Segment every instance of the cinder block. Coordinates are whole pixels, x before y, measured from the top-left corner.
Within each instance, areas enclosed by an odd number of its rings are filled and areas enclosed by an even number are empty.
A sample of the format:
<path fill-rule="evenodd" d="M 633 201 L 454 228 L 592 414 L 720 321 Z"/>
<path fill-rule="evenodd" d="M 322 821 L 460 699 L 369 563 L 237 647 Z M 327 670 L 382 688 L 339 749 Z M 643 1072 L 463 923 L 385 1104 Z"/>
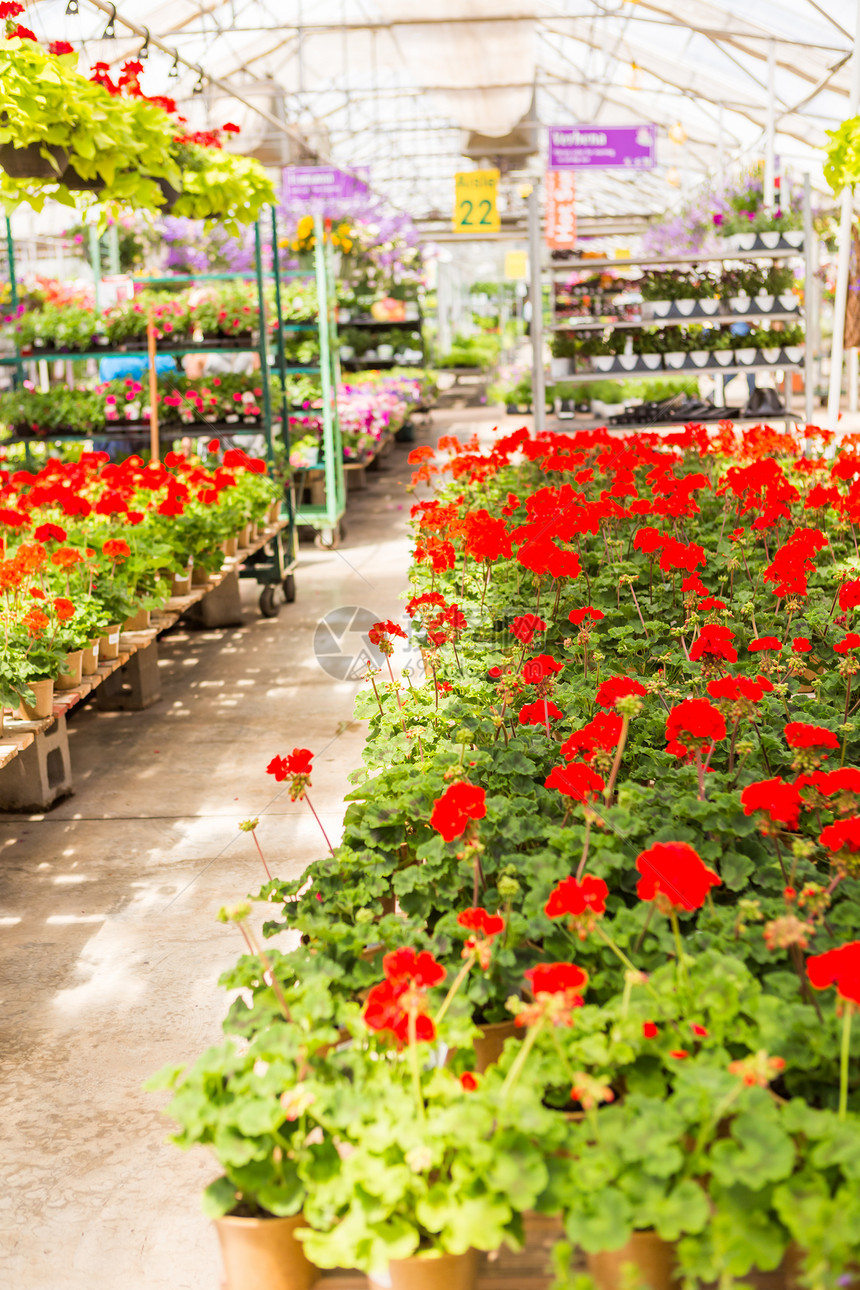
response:
<path fill-rule="evenodd" d="M 204 596 L 202 600 L 189 611 L 188 618 L 204 627 L 210 628 L 239 625 L 243 622 L 241 597 L 239 586 L 239 577 L 237 572 L 231 572 L 216 586 Z"/>
<path fill-rule="evenodd" d="M 36 735 L 35 740 L 0 771 L 0 809 L 8 811 L 44 811 L 61 797 L 67 796 L 73 792 L 70 758 L 65 715 L 60 715 L 52 726 Z"/>
<path fill-rule="evenodd" d="M 95 693 L 99 709 L 107 711 L 135 711 L 145 709 L 160 699 L 160 679 L 158 661 L 157 641 L 153 640 L 147 647 L 136 652 L 125 665 L 106 677 Z"/>

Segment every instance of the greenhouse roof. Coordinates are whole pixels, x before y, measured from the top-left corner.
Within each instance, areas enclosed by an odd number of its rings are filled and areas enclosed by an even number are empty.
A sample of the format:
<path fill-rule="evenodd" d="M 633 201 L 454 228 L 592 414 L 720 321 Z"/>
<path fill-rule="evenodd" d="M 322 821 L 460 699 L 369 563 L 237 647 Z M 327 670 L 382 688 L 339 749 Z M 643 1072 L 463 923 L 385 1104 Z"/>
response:
<path fill-rule="evenodd" d="M 482 159 L 500 156 L 510 176 L 502 185 L 502 206 L 525 171 L 545 168 L 546 125 L 657 123 L 659 166 L 647 172 L 592 171 L 578 178 L 578 207 L 584 215 L 666 210 L 722 166 L 758 160 L 763 153 L 772 83 L 777 155 L 783 168 L 810 172 L 819 187 L 825 131 L 846 117 L 856 5 L 848 0 L 683 0 L 433 0 L 181 0 L 118 0 L 112 37 L 109 32 L 112 4 L 101 0 L 28 0 L 26 21 L 41 39 L 68 39 L 81 49 L 84 66 L 101 60 L 116 65 L 138 53 L 150 33 L 144 88 L 149 93 L 170 93 L 196 127 L 234 120 L 244 128 L 238 146 L 273 164 L 319 160 L 347 168 L 368 166 L 373 189 L 416 216 L 451 210 L 453 173 Z"/>

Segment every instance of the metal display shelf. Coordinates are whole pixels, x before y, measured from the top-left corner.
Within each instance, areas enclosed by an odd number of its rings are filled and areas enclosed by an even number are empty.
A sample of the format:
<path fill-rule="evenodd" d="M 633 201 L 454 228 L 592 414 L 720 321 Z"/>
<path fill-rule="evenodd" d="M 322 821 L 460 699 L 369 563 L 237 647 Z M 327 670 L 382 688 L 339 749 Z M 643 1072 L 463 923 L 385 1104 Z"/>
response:
<path fill-rule="evenodd" d="M 653 256 L 627 257 L 620 259 L 599 259 L 574 261 L 546 266 L 546 271 L 553 274 L 579 272 L 612 268 L 622 270 L 628 267 L 643 267 L 660 268 L 673 265 L 713 263 L 729 261 L 747 261 L 794 258 L 804 255 L 804 244 L 797 247 L 783 247 L 772 250 L 764 249 L 749 251 L 728 251 L 724 253 L 700 253 L 696 255 L 658 257 Z"/>
<path fill-rule="evenodd" d="M 5 356 L 0 359 L 0 365 L 15 366 L 30 362 L 81 361 L 120 357 L 148 357 L 147 350 L 116 349 L 107 347 L 97 351 L 44 351 L 40 353 L 23 353 L 19 356 Z M 157 352 L 159 356 L 177 356 L 200 354 L 227 354 L 259 352 L 259 345 L 247 344 L 232 346 L 227 345 L 163 346 L 159 344 Z M 319 374 L 321 368 L 317 365 L 285 365 L 281 370 L 286 374 Z"/>
<path fill-rule="evenodd" d="M 689 376 L 738 374 L 798 370 L 803 370 L 804 362 L 786 363 L 744 364 L 733 362 L 724 366 L 715 364 L 711 364 L 701 367 L 638 369 L 631 371 L 623 371 L 576 373 L 554 379 L 559 383 L 581 384 L 641 378 L 645 379 Z"/>
<path fill-rule="evenodd" d="M 779 321 L 802 320 L 802 311 L 797 310 L 789 312 L 698 315 L 686 318 L 677 316 L 634 320 L 626 319 L 599 321 L 586 320 L 581 326 L 569 326 L 563 321 L 547 329 L 552 332 L 569 332 L 627 329 L 641 330 L 650 326 L 715 324 L 724 325 L 745 321 Z"/>

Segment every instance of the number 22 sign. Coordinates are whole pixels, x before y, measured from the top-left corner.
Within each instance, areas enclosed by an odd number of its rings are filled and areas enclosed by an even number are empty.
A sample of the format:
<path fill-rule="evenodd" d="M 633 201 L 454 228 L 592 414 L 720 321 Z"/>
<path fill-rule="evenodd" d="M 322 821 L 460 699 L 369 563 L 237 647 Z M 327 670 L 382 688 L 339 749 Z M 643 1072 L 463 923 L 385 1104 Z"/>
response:
<path fill-rule="evenodd" d="M 455 204 L 453 228 L 456 233 L 474 233 L 500 231 L 500 218 L 497 206 L 499 171 L 494 168 L 455 173 Z"/>

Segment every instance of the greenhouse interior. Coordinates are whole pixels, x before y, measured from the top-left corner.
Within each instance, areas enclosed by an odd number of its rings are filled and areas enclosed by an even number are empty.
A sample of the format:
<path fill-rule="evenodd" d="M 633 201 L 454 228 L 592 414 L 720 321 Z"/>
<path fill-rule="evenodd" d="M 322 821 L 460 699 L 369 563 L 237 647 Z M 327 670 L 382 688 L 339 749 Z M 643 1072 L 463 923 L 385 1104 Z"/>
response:
<path fill-rule="evenodd" d="M 412 0 L 0 0 L 0 1104 L 3 1110 L 0 1287 L 31 1290 L 860 1290 L 860 91 L 860 0 Z"/>

